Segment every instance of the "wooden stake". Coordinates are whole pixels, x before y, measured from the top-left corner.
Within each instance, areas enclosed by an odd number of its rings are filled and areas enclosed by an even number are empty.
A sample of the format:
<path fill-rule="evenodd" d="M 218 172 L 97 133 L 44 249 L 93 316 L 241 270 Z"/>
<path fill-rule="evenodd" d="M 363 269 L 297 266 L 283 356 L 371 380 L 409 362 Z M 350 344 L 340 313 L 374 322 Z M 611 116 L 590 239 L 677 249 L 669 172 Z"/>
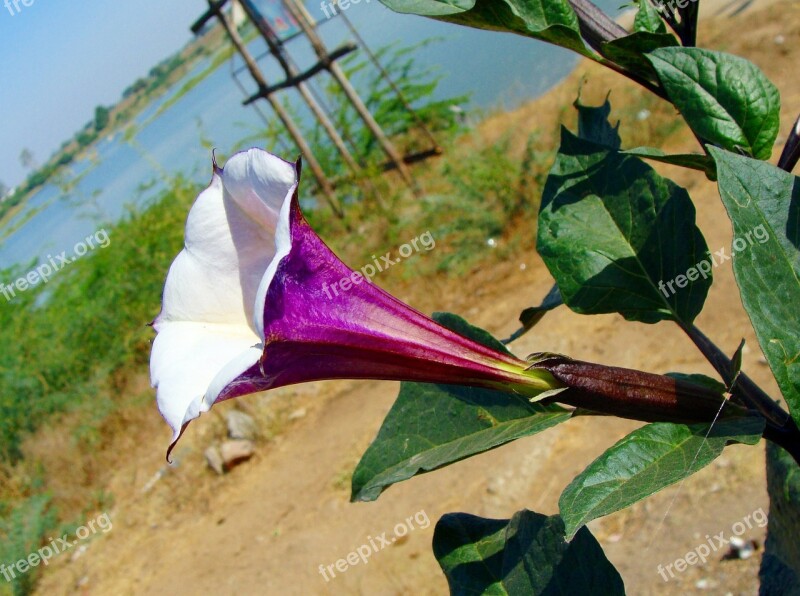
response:
<path fill-rule="evenodd" d="M 394 162 L 398 171 L 408 185 L 417 193 L 417 188 L 409 168 L 405 164 L 402 156 L 377 123 L 343 71 L 336 62 L 332 61 L 323 42 L 314 29 L 310 17 L 303 7 L 294 0 L 283 0 L 287 8 L 308 38 L 318 58 L 325 66 L 337 82 L 364 122 L 378 141 L 390 160 Z"/>
<path fill-rule="evenodd" d="M 344 142 L 326 113 L 313 96 L 305 82 L 300 82 L 296 86 L 301 96 L 333 142 L 347 164 L 355 174 L 361 174 L 361 168 L 347 148 Z M 259 16 L 257 10 L 253 5 L 251 0 L 239 0 L 245 12 L 257 28 L 266 42 L 272 54 L 278 61 L 284 71 L 287 80 L 297 76 L 299 72 L 290 61 L 279 38 Z"/>
<path fill-rule="evenodd" d="M 338 217 L 343 218 L 343 212 L 335 195 L 334 189 L 301 132 L 283 105 L 278 102 L 274 95 L 268 95 L 266 98 L 292 137 L 320 186 L 331 208 Z M 268 87 L 267 83 L 254 59 L 247 49 L 237 30 L 228 20 L 221 7 L 222 3 L 209 0 L 209 8 L 217 16 L 236 49 L 242 57 L 251 75 L 261 89 Z"/>

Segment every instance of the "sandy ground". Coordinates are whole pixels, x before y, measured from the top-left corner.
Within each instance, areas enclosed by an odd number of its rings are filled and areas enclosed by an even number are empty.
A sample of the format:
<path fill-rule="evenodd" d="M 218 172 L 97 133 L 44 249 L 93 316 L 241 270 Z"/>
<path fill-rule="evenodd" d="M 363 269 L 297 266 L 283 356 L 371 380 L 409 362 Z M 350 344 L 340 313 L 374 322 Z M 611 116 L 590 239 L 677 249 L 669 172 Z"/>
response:
<path fill-rule="evenodd" d="M 194 423 L 176 453 L 176 465 L 166 468 L 162 456 L 170 433 L 156 415 L 132 429 L 107 490 L 114 495 L 113 530 L 82 543 L 82 548 L 53 561 L 36 589 L 40 594 L 376 594 L 447 594 L 447 586 L 430 549 L 434 525 L 443 513 L 458 511 L 505 519 L 521 508 L 555 514 L 560 492 L 591 460 L 638 425 L 634 422 L 609 419 L 580 419 L 390 488 L 377 502 L 349 504 L 349 475 L 395 400 L 398 384 L 385 382 L 328 382 L 289 388 L 227 404 Z M 719 555 L 664 582 L 658 571 L 720 532 L 730 537 L 735 523 L 767 506 L 762 445 L 754 448 L 731 447 L 713 464 L 684 483 L 589 525 L 624 578 L 629 594 L 756 594 L 760 552 L 749 560 L 721 561 Z M 592 361 L 659 372 L 676 371 L 714 373 L 676 326 L 626 323 L 618 316 L 582 317 L 563 308 L 548 315 L 536 329 L 512 346 L 521 357 L 533 351 L 553 351 Z M 529 248 L 498 265 L 475 271 L 461 285 L 443 283 L 399 294 L 424 311 L 451 310 L 502 337 L 516 329 L 518 312 L 544 296 L 553 281 L 539 259 Z M 761 4 L 720 20 L 708 37 L 736 29 L 735 49 L 759 64 L 773 80 L 781 81 L 785 110 L 782 130 L 787 131 L 798 105 L 798 84 L 790 79 L 800 31 L 797 4 L 778 1 L 762 12 Z M 768 391 L 777 394 L 739 301 L 730 266 L 720 266 L 699 326 L 730 354 L 744 335 L 748 345 L 743 368 Z M 245 408 L 264 424 L 265 436 L 254 459 L 221 478 L 206 468 L 201 454 L 207 445 L 225 435 L 221 412 L 227 407 Z M 730 246 L 730 226 L 713 184 L 696 175 L 659 167 L 690 190 L 698 210 L 698 221 L 711 250 Z M 407 536 L 336 577 L 325 579 L 319 571 L 370 540 L 417 515 L 415 527 Z M 526 126 L 543 110 L 541 101 L 497 117 L 497 127 Z M 577 75 L 589 74 L 584 100 L 603 98 L 608 86 L 591 84 L 598 70 L 581 66 Z M 670 139 L 669 151 L 694 150 L 690 135 L 681 132 Z M 575 76 L 548 101 L 575 95 Z M 763 543 L 764 529 L 755 526 L 743 535 Z"/>

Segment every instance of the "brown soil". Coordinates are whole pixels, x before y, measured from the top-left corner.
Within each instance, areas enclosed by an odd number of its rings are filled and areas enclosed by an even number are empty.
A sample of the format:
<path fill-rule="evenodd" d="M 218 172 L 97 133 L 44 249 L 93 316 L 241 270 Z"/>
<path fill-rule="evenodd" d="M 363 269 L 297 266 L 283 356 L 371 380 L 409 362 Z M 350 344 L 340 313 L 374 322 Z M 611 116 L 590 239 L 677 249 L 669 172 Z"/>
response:
<path fill-rule="evenodd" d="M 176 453 L 173 467 L 162 461 L 169 432 L 156 413 L 129 429 L 136 443 L 120 443 L 113 479 L 105 489 L 115 497 L 110 513 L 114 529 L 85 543 L 86 549 L 53 560 L 36 589 L 41 594 L 445 594 L 448 588 L 430 549 L 434 523 L 444 513 L 458 511 L 505 519 L 522 507 L 548 514 L 557 512 L 557 497 L 578 471 L 638 424 L 614 419 L 580 419 L 390 488 L 377 502 L 349 504 L 349 475 L 395 400 L 398 384 L 386 382 L 327 382 L 289 388 L 225 404 L 193 424 Z M 756 594 L 759 554 L 747 560 L 721 561 L 719 555 L 664 582 L 656 567 L 672 563 L 720 532 L 730 537 L 733 524 L 767 505 L 762 446 L 733 447 L 704 471 L 628 509 L 589 525 L 624 578 L 629 594 Z M 582 317 L 563 308 L 548 315 L 536 329 L 512 346 L 517 355 L 549 350 L 592 361 L 659 372 L 676 371 L 714 373 L 675 326 L 627 323 L 617 316 Z M 398 295 L 425 311 L 449 309 L 503 337 L 516 329 L 518 312 L 546 294 L 552 280 L 529 242 L 501 263 L 475 271 L 459 282 L 438 281 L 421 289 L 390 280 L 401 272 L 390 270 L 379 283 L 399 288 Z M 785 108 L 782 131 L 790 129 L 800 87 L 792 72 L 800 36 L 799 6 L 788 1 L 754 5 L 736 16 L 720 16 L 702 29 L 701 42 L 749 57 L 780 85 Z M 596 104 L 613 87 L 613 100 L 628 140 L 642 127 L 672 116 L 663 107 L 652 109 L 652 121 L 632 122 L 627 101 L 639 94 L 592 65 L 581 65 L 575 74 L 549 95 L 512 113 L 498 115 L 483 127 L 487 139 L 498 131 L 519 130 L 520 145 L 533 124 L 574 117 L 562 108 L 575 97 L 579 77 L 586 76 L 583 101 Z M 768 391 L 778 394 L 740 303 L 730 267 L 720 266 L 698 326 L 731 354 L 743 335 L 748 342 L 743 368 Z M 236 406 L 253 413 L 265 430 L 255 458 L 221 478 L 205 467 L 202 451 L 225 434 L 221 411 Z M 699 224 L 711 249 L 730 246 L 730 226 L 713 184 L 693 173 L 658 167 L 690 190 L 697 207 Z M 319 571 L 368 541 L 422 511 L 430 522 L 369 559 L 326 581 Z M 691 136 L 682 129 L 668 137 L 667 150 L 695 150 Z M 755 527 L 743 536 L 763 543 L 764 528 Z M 532 236 L 535 230 L 522 228 L 518 234 Z M 305 416 L 290 416 L 305 408 Z"/>

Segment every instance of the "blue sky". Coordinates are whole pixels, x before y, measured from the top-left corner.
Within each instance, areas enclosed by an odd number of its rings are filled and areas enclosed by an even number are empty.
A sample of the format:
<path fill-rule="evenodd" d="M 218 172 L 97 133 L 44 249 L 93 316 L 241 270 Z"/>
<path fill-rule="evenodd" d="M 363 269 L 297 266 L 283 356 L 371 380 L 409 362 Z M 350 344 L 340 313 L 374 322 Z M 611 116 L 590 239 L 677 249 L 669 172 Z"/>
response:
<path fill-rule="evenodd" d="M 27 173 L 20 164 L 19 155 L 23 148 L 31 149 L 38 163 L 44 163 L 59 146 L 92 119 L 96 105 L 112 105 L 119 101 L 123 90 L 164 58 L 180 49 L 191 39 L 190 26 L 207 8 L 207 0 L 18 0 L 19 9 L 13 16 L 0 0 L 0 182 L 13 187 L 23 181 Z M 379 46 L 387 28 L 395 32 L 404 22 L 403 37 L 411 44 L 432 22 L 411 22 L 418 17 L 407 17 L 402 22 L 387 10 L 367 12 L 362 4 L 362 12 L 352 11 L 354 20 L 365 19 L 362 32 L 374 47 Z M 480 64 L 480 54 L 471 58 L 473 68 L 503 68 L 514 74 L 515 50 L 504 53 L 509 63 Z M 436 58 L 444 72 L 457 73 L 464 69 L 460 55 L 441 55 Z M 462 28 L 449 25 L 436 33 L 459 38 L 466 34 Z M 546 55 L 543 45 L 526 40 L 520 47 Z M 618 5 L 618 0 L 598 0 L 599 6 L 612 9 Z M 546 60 L 530 76 L 541 77 L 549 67 Z M 322 19 L 316 0 L 311 0 L 309 7 L 313 14 Z M 487 37 L 485 43 L 500 44 L 500 38 Z M 567 70 L 563 61 L 556 61 L 560 72 Z M 506 35 L 501 41 L 509 43 Z"/>
<path fill-rule="evenodd" d="M 84 0 L 77 1 L 35 0 L 28 8 L 19 2 L 20 12 L 12 15 L 0 0 L 0 145 L 0 180 L 11 187 L 20 183 L 26 175 L 19 162 L 19 154 L 24 147 L 29 148 L 40 163 L 44 162 L 59 145 L 92 118 L 96 104 L 110 105 L 118 101 L 123 90 L 137 78 L 144 75 L 159 61 L 182 47 L 190 38 L 189 26 L 207 7 L 205 0 Z"/>

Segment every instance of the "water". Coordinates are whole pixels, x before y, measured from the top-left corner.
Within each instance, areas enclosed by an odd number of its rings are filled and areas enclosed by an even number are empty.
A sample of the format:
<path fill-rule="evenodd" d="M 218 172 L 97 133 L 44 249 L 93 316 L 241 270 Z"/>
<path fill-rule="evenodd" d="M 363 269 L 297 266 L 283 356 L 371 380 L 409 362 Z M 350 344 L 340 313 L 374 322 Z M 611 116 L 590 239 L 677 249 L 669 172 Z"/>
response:
<path fill-rule="evenodd" d="M 129 141 L 119 132 L 96 143 L 88 156 L 71 164 L 61 186 L 51 182 L 32 196 L 23 209 L 0 230 L 0 269 L 28 263 L 68 249 L 106 223 L 119 219 L 130 206 L 142 206 L 158 194 L 168 176 L 179 173 L 203 183 L 211 176 L 209 143 L 228 155 L 241 148 L 240 141 L 265 127 L 255 109 L 242 106 L 243 93 L 233 82 L 230 63 L 226 63 L 158 116 L 159 108 L 179 91 L 185 82 L 207 67 L 210 61 L 204 60 L 135 118 L 136 135 Z M 437 92 L 439 98 L 472 94 L 472 107 L 509 109 L 544 92 L 566 75 L 575 64 L 575 56 L 565 50 L 518 36 L 474 30 L 407 15 L 396 15 L 374 0 L 352 5 L 345 13 L 373 51 L 392 41 L 407 46 L 435 36 L 445 38 L 415 54 L 420 64 L 433 67 L 444 76 Z M 309 12 L 323 23 L 319 30 L 330 50 L 351 38 L 341 18 L 327 22 L 318 4 L 310 3 Z M 287 48 L 302 70 L 316 62 L 306 41 L 298 38 L 289 43 Z M 270 82 L 284 78 L 270 58 L 260 61 Z M 258 55 L 265 51 L 265 43 L 258 39 L 249 44 L 252 52 Z M 245 71 L 238 76 L 251 94 L 255 89 Z M 270 114 L 268 106 L 260 102 L 263 112 Z M 301 121 L 309 117 L 299 107 Z"/>

